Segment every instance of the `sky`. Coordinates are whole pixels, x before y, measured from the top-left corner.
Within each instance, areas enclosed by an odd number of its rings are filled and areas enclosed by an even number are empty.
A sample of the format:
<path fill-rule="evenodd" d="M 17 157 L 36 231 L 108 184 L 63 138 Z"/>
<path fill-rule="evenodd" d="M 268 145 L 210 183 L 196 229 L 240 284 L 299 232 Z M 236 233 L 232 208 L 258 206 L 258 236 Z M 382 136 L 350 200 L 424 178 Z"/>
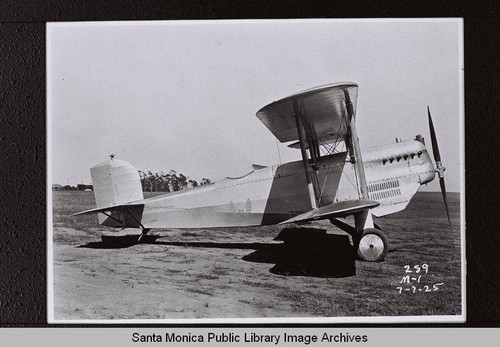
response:
<path fill-rule="evenodd" d="M 316 20 L 204 21 L 49 23 L 47 33 L 47 83 L 49 170 L 53 183 L 66 184 L 91 183 L 89 167 L 108 159 L 110 154 L 129 162 L 139 170 L 157 172 L 174 170 L 198 181 L 205 176 L 213 181 L 229 176 L 240 176 L 249 172 L 252 164 L 272 165 L 300 159 L 300 151 L 279 143 L 255 115 L 258 110 L 269 103 L 308 88 L 341 81 L 358 83 L 357 126 L 361 149 L 394 142 L 395 138 L 410 139 L 421 133 L 430 145 L 426 105 L 431 109 L 445 172 L 448 191 L 460 191 L 463 111 L 463 78 L 462 23 L 456 19 L 427 19 L 423 20 Z M 439 191 L 439 183 L 435 180 L 422 190 Z"/>

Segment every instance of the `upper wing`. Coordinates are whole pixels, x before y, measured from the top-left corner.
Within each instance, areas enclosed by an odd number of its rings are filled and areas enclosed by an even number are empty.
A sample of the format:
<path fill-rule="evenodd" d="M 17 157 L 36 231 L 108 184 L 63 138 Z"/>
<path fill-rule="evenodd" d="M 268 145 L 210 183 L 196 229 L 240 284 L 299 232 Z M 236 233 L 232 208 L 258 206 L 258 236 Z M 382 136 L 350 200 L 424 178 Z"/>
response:
<path fill-rule="evenodd" d="M 264 107 L 257 112 L 257 116 L 278 139 L 281 142 L 295 141 L 299 140 L 296 126 L 294 102 L 301 113 L 304 121 L 310 128 L 311 133 L 315 140 L 323 142 L 334 142 L 342 138 L 345 134 L 347 129 L 345 119 L 347 116 L 345 109 L 346 93 L 352 103 L 354 114 L 356 110 L 357 95 L 358 85 L 351 82 L 341 82 L 312 88 L 290 96 L 274 102 Z"/>
<path fill-rule="evenodd" d="M 314 209 L 280 223 L 281 224 L 296 222 L 303 222 L 315 220 L 341 217 L 345 217 L 364 210 L 371 209 L 378 206 L 379 202 L 373 200 L 365 199 L 360 199 L 356 200 L 349 200 L 345 201 L 337 202 Z"/>

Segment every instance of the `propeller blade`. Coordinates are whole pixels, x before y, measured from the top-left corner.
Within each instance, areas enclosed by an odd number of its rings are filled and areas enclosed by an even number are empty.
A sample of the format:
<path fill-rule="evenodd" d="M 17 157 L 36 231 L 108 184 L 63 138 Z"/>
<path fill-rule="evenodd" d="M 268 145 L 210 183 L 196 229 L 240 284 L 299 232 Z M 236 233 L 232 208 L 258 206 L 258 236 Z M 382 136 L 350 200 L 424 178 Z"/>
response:
<path fill-rule="evenodd" d="M 437 142 L 437 140 L 434 128 L 430 111 L 429 106 L 427 106 L 429 124 L 433 153 L 434 158 L 436 162 L 441 162 L 441 159 Z"/>
<path fill-rule="evenodd" d="M 446 193 L 446 189 L 445 184 L 444 177 L 442 177 L 438 180 L 440 181 L 441 190 L 445 207 L 449 225 L 450 229 L 450 231 L 452 231 L 452 227 L 450 217 L 447 199 Z"/>
<path fill-rule="evenodd" d="M 446 188 L 444 178 L 444 172 L 445 168 L 442 165 L 439 149 L 435 132 L 430 111 L 429 106 L 427 106 L 429 126 L 434 159 L 436 163 L 439 180 L 444 203 L 448 220 L 450 231 L 452 231 L 451 221 L 449 211 L 446 192 Z"/>

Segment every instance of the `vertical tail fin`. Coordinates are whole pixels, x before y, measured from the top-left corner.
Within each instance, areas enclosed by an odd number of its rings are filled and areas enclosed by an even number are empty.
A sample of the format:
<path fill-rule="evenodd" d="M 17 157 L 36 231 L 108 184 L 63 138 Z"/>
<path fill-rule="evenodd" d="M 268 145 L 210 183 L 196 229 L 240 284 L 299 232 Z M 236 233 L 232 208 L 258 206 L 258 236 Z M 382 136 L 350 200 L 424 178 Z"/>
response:
<path fill-rule="evenodd" d="M 111 158 L 111 159 L 98 164 L 90 169 L 94 190 L 94 194 L 97 207 L 101 207 L 126 203 L 144 199 L 140 178 L 137 169 L 127 162 L 122 160 L 118 160 Z M 99 215 L 99 223 L 102 223 L 107 217 L 103 215 Z"/>

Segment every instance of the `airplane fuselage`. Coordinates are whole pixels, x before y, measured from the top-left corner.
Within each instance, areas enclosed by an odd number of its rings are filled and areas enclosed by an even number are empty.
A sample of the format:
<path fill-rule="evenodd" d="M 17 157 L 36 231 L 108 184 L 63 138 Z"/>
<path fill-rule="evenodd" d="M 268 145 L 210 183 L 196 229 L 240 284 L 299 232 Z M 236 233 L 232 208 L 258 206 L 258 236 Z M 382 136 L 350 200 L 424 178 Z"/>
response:
<path fill-rule="evenodd" d="M 188 228 L 246 226 L 266 225 L 279 223 L 310 210 L 311 204 L 302 160 L 279 165 L 257 169 L 239 178 L 227 178 L 214 183 L 139 201 L 144 207 L 136 211 L 144 228 Z M 424 145 L 418 141 L 407 141 L 368 149 L 362 152 L 368 190 L 370 199 L 378 201 L 380 205 L 370 211 L 378 217 L 403 210 L 421 185 L 431 181 L 435 175 L 435 169 Z M 340 201 L 359 199 L 361 195 L 354 165 L 350 162 L 346 151 L 318 158 L 316 165 L 317 185 L 320 206 Z M 106 218 L 102 225 L 120 227 L 115 219 Z M 135 227 L 134 221 L 124 226 Z"/>

